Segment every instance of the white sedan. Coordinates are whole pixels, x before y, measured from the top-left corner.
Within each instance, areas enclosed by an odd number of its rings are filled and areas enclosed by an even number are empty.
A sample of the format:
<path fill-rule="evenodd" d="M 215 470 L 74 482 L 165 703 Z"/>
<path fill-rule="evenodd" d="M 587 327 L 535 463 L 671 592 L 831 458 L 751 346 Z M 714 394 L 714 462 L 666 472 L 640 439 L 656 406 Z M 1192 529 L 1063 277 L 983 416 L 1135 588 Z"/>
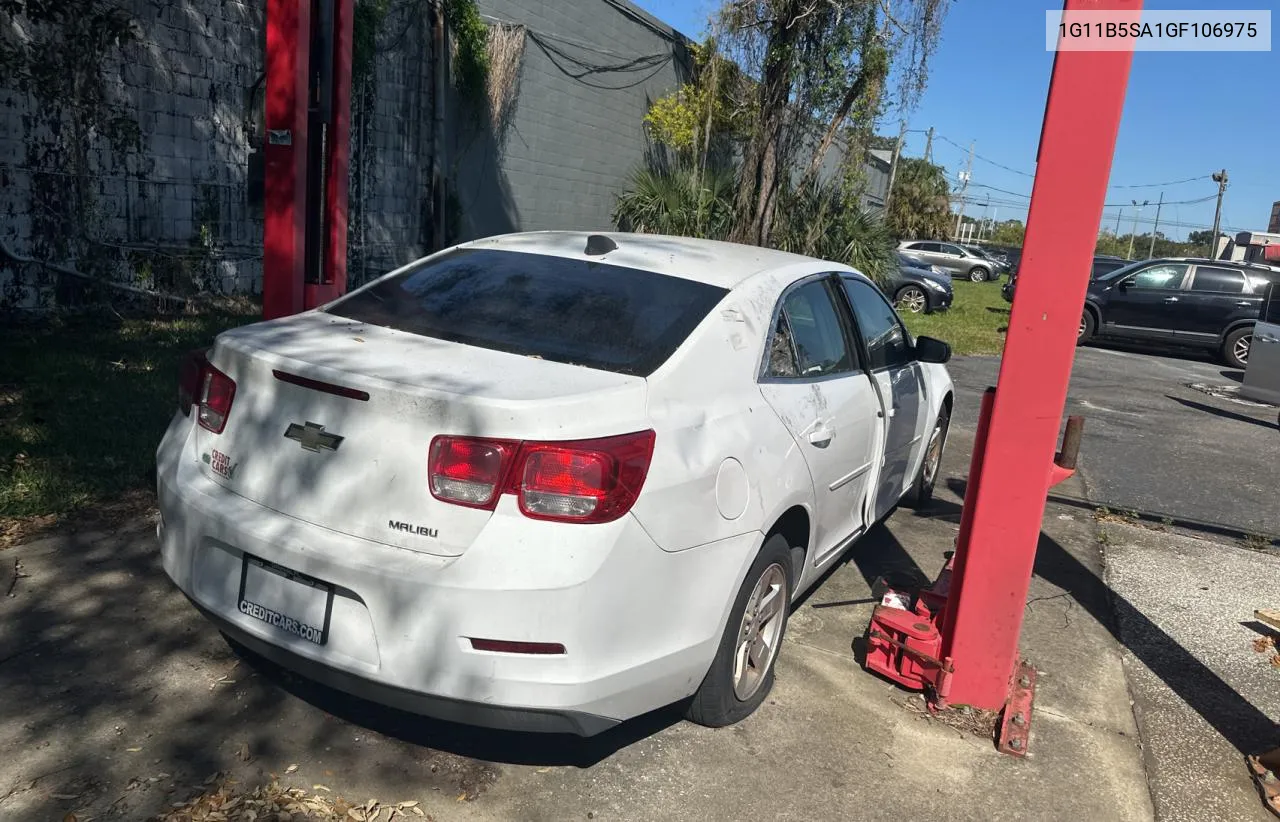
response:
<path fill-rule="evenodd" d="M 718 727 L 746 718 L 768 694 L 792 599 L 816 582 L 854 540 L 901 502 L 931 497 L 954 399 L 946 343 L 910 336 L 872 281 L 846 266 L 754 247 L 663 236 L 540 232 L 477 240 L 414 262 L 318 309 L 229 331 L 184 366 L 179 407 L 157 452 L 162 566 L 179 588 L 227 635 L 261 655 L 342 691 L 423 714 L 491 727 L 593 734 L 655 708 L 686 700 L 691 720 Z"/>

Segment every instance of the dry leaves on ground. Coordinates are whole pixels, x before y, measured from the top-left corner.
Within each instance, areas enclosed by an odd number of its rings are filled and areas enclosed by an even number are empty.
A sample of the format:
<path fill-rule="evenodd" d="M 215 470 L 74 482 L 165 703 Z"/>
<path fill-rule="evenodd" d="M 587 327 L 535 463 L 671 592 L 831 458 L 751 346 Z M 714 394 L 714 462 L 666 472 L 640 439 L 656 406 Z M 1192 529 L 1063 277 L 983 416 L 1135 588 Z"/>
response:
<path fill-rule="evenodd" d="M 371 799 L 361 804 L 353 804 L 340 797 L 331 798 L 318 794 L 313 794 L 299 788 L 287 788 L 274 781 L 266 785 L 259 785 L 250 792 L 246 789 L 240 790 L 233 780 L 225 780 L 212 789 L 186 802 L 176 804 L 168 811 L 157 818 L 155 822 L 305 822 L 389 822 L 396 819 L 431 820 L 415 801 L 384 803 Z"/>
<path fill-rule="evenodd" d="M 1266 653 L 1276 647 L 1276 641 L 1274 636 L 1270 635 L 1266 635 L 1253 640 L 1252 646 L 1254 651 L 1258 653 Z"/>

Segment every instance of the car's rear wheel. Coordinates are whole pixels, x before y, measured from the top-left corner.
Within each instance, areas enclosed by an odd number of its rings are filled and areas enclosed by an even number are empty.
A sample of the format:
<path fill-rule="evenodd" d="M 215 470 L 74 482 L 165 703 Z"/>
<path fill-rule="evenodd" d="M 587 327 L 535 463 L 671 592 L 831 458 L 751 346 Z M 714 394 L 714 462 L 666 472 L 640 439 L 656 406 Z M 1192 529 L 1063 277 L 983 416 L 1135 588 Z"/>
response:
<path fill-rule="evenodd" d="M 990 278 L 990 272 L 985 268 L 981 266 L 974 266 L 969 272 L 969 278 L 971 282 L 978 283 L 984 282 Z"/>
<path fill-rule="evenodd" d="M 940 467 L 949 429 L 949 412 L 944 405 L 940 410 L 936 423 L 930 435 L 922 461 L 914 482 L 903 501 L 908 507 L 923 508 L 931 502 Z"/>
<path fill-rule="evenodd" d="M 1082 312 L 1077 339 L 1077 344 L 1080 345 L 1085 343 L 1093 337 L 1096 331 L 1096 320 L 1090 311 L 1086 309 Z"/>
<path fill-rule="evenodd" d="M 1242 369 L 1246 368 L 1251 346 L 1253 331 L 1252 327 L 1246 327 L 1234 331 L 1227 335 L 1224 341 L 1222 349 L 1222 357 L 1225 363 L 1232 367 Z"/>
<path fill-rule="evenodd" d="M 710 668 L 689 707 L 687 715 L 692 722 L 711 727 L 722 727 L 736 723 L 751 714 L 765 699 L 772 688 L 777 652 L 783 638 L 790 608 L 792 563 L 790 547 L 782 534 L 773 534 L 766 540 L 745 579 L 730 614 L 720 646 Z"/>
<path fill-rule="evenodd" d="M 898 310 L 917 314 L 926 312 L 928 308 L 928 299 L 923 289 L 915 285 L 906 285 L 899 289 L 895 296 L 895 306 Z"/>

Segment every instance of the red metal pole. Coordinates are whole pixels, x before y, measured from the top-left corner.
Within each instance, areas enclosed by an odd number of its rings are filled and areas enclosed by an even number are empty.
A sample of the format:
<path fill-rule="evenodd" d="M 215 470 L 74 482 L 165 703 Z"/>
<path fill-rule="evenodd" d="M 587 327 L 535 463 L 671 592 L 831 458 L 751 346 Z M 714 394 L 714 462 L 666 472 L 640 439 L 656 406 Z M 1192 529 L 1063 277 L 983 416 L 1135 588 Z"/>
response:
<path fill-rule="evenodd" d="M 264 213 L 263 315 L 266 320 L 302 311 L 304 257 L 309 55 L 311 3 L 306 0 L 267 0 L 266 85 L 265 114 L 267 141 L 264 151 Z"/>
<path fill-rule="evenodd" d="M 331 80 L 331 117 L 327 127 L 325 213 L 324 224 L 327 234 L 320 284 L 306 284 L 304 306 L 310 308 L 326 303 L 345 293 L 347 285 L 347 260 L 350 128 L 351 118 L 350 110 L 354 0 L 332 0 L 334 5 L 333 18 L 334 35 Z"/>
<path fill-rule="evenodd" d="M 957 556 L 966 558 L 949 607 L 942 654 L 955 662 L 947 701 L 992 710 L 1002 709 L 1010 692 L 1020 632 L 1075 350 L 1078 328 L 1125 96 L 1133 52 L 1061 52 L 1056 53 L 1046 110 L 1020 271 L 976 493 L 966 494 L 967 544 L 957 546 Z M 1137 22 L 1142 0 L 1066 0 L 1067 11 L 1120 10 Z"/>

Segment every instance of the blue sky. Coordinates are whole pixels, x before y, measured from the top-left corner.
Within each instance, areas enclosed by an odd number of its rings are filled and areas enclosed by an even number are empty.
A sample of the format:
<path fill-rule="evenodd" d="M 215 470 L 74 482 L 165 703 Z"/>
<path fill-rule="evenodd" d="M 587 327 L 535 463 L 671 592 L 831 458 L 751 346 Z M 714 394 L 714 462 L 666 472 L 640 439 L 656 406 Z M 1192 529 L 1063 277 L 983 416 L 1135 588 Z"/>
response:
<path fill-rule="evenodd" d="M 1272 202 L 1280 199 L 1280 109 L 1275 94 L 1280 62 L 1273 36 L 1273 52 L 1136 52 L 1106 202 L 1124 205 L 1120 233 L 1131 231 L 1135 210 L 1129 201 L 1151 201 L 1139 214 L 1138 231 L 1150 230 L 1160 192 L 1168 202 L 1199 200 L 1217 194 L 1209 174 L 1225 167 L 1230 177 L 1222 211 L 1225 230 L 1266 229 Z M 1053 58 L 1044 48 L 1044 10 L 1062 8 L 1057 2 L 1017 0 L 954 1 L 943 28 L 942 42 L 931 63 L 929 87 L 918 106 L 907 115 L 910 130 L 935 128 L 934 159 L 946 167 L 952 179 L 963 169 L 970 140 L 981 159 L 975 159 L 967 214 L 982 215 L 982 198 L 990 195 L 995 217 L 1025 219 L 1027 199 L 983 187 L 1029 195 L 1035 157 Z M 712 0 L 632 0 L 690 37 L 699 38 L 717 3 Z M 1189 230 L 1213 225 L 1214 201 L 1166 205 L 1161 213 L 1161 231 L 1180 239 Z M 1144 4 L 1149 9 L 1205 9 L 1219 5 L 1205 0 L 1163 0 Z M 905 153 L 923 157 L 925 134 L 909 133 Z M 896 136 L 901 114 L 890 113 L 879 130 Z M 1267 8 L 1274 0 L 1225 4 L 1235 8 Z M 1114 229 L 1118 206 L 1104 209 L 1104 223 Z M 1198 178 L 1203 179 L 1171 185 L 1134 188 L 1121 187 Z"/>

